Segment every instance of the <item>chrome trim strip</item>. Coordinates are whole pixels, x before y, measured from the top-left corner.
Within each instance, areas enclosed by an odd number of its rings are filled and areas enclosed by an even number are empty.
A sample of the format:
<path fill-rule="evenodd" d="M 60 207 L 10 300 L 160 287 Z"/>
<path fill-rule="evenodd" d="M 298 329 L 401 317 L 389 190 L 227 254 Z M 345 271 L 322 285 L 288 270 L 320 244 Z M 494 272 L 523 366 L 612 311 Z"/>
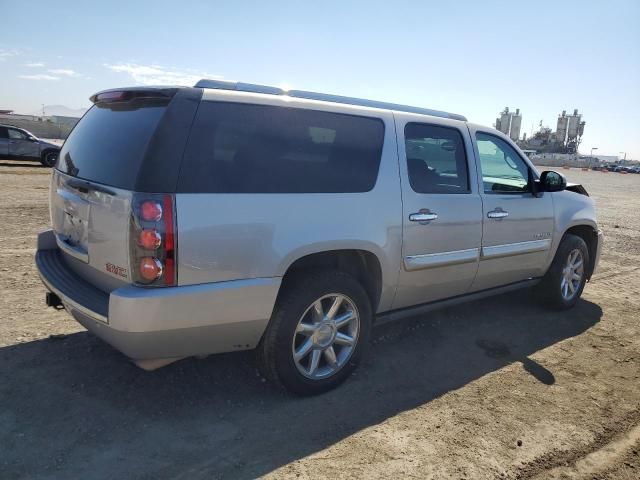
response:
<path fill-rule="evenodd" d="M 38 272 L 41 280 L 48 289 L 59 297 L 63 304 L 67 304 L 85 315 L 89 317 L 103 322 L 108 324 L 108 319 L 104 316 L 83 306 L 64 294 L 59 290 L 50 282 L 46 278 L 46 277 Z"/>
<path fill-rule="evenodd" d="M 419 255 L 413 255 L 405 257 L 404 262 L 405 271 L 410 271 L 466 263 L 478 261 L 480 249 L 476 248 L 469 249 L 439 253 Z"/>
<path fill-rule="evenodd" d="M 482 246 L 482 252 L 481 259 L 488 259 L 523 254 L 549 250 L 551 243 L 551 239 L 542 239 L 540 240 L 527 241 L 493 246 Z"/>

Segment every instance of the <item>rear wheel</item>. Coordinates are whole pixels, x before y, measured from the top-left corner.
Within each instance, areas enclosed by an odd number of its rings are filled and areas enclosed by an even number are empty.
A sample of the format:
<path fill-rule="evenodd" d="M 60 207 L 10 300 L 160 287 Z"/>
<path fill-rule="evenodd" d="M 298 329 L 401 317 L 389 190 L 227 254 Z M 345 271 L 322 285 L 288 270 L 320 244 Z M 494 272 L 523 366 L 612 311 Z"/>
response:
<path fill-rule="evenodd" d="M 275 381 L 296 394 L 305 395 L 319 394 L 334 388 L 344 381 L 356 368 L 367 344 L 370 332 L 372 312 L 369 299 L 364 289 L 353 277 L 339 271 L 324 271 L 289 280 L 279 300 L 268 328 L 258 348 L 259 365 L 264 375 L 270 380 Z"/>
<path fill-rule="evenodd" d="M 576 304 L 582 293 L 586 282 L 586 271 L 590 261 L 588 248 L 583 239 L 575 235 L 567 234 L 561 241 L 551 266 L 539 285 L 538 290 L 543 300 L 550 306 L 557 309 L 567 309 L 572 307 Z"/>
<path fill-rule="evenodd" d="M 58 151 L 53 150 L 50 150 L 43 152 L 41 156 L 41 164 L 46 167 L 53 168 L 56 164 L 59 153 Z"/>

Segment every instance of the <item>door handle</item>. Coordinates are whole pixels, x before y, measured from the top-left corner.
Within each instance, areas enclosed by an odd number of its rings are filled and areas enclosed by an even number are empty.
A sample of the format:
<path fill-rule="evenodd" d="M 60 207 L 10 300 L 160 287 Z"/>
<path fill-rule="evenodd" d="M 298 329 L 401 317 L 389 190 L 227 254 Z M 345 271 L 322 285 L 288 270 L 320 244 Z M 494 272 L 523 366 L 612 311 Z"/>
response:
<path fill-rule="evenodd" d="M 487 217 L 493 219 L 501 219 L 507 217 L 508 217 L 509 213 L 505 211 L 498 207 L 498 208 L 487 213 Z"/>
<path fill-rule="evenodd" d="M 409 215 L 409 220 L 415 222 L 427 222 L 438 219 L 438 214 L 431 212 L 419 212 L 417 213 L 413 213 Z"/>

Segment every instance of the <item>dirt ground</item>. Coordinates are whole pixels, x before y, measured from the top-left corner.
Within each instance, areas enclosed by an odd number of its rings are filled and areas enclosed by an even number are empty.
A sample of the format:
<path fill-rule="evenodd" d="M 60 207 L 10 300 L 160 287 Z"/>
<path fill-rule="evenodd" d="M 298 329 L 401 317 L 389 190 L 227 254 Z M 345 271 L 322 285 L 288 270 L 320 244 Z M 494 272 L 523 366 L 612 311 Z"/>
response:
<path fill-rule="evenodd" d="M 0 161 L 0 367 L 0 478 L 163 478 L 196 479 L 272 477 L 299 478 L 563 478 L 640 479 L 640 176 L 564 170 L 570 181 L 582 182 L 596 200 L 606 243 L 599 270 L 575 310 L 553 314 L 536 304 L 528 292 L 510 294 L 439 311 L 404 323 L 377 327 L 367 361 L 344 386 L 326 395 L 304 399 L 292 397 L 264 382 L 257 373 L 251 351 L 182 361 L 152 373 L 141 371 L 102 341 L 88 334 L 64 312 L 45 308 L 43 287 L 32 264 L 36 233 L 48 227 L 48 170 L 35 165 Z"/>

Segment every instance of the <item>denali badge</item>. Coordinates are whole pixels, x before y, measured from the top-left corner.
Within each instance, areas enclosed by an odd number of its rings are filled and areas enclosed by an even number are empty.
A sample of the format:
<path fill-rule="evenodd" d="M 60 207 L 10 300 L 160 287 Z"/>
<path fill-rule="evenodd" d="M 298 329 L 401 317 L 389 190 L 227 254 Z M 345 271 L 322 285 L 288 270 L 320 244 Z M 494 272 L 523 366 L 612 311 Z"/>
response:
<path fill-rule="evenodd" d="M 549 238 L 551 237 L 551 233 L 549 232 L 541 232 L 543 233 L 538 233 L 534 234 L 534 238 L 539 239 Z"/>
<path fill-rule="evenodd" d="M 117 266 L 110 263 L 106 263 L 106 271 L 113 274 L 117 275 L 121 277 L 127 278 L 128 272 L 127 274 L 127 269 L 122 267 Z"/>

